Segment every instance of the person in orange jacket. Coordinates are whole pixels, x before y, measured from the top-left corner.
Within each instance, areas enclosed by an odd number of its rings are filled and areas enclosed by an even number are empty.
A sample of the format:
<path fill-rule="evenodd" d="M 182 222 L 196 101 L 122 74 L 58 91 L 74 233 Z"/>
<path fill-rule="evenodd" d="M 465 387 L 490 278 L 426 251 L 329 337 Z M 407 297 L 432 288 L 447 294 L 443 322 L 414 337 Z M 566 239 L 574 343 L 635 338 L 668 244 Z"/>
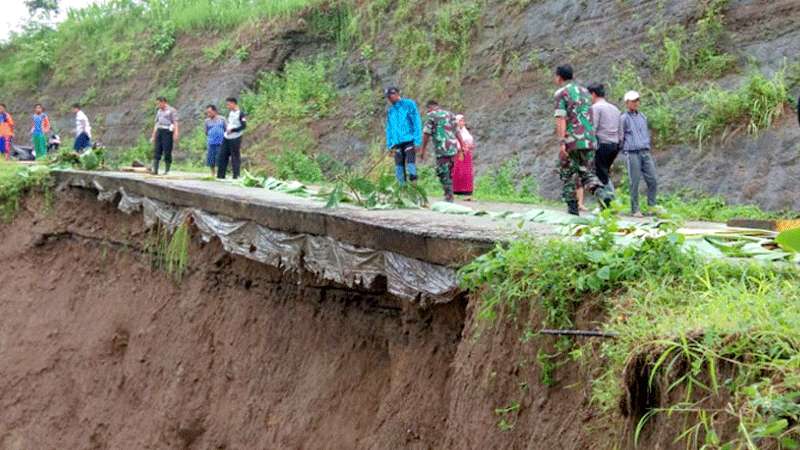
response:
<path fill-rule="evenodd" d="M 6 105 L 1 103 L 0 104 L 0 154 L 4 154 L 6 160 L 10 159 L 11 149 L 11 145 L 14 134 L 14 130 L 15 124 L 11 114 L 6 111 Z"/>

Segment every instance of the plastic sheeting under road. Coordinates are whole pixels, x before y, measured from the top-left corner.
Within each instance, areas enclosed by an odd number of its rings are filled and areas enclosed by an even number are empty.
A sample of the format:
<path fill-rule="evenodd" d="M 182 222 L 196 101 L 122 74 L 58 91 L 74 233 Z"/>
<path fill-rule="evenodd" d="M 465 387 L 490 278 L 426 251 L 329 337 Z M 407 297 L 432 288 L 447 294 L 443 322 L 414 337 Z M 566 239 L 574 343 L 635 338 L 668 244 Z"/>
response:
<path fill-rule="evenodd" d="M 329 237 L 305 234 L 293 234 L 269 229 L 254 222 L 233 219 L 195 208 L 177 207 L 154 199 L 128 194 L 123 189 L 107 190 L 96 180 L 91 184 L 72 179 L 72 186 L 97 189 L 100 201 L 112 201 L 120 194 L 119 209 L 128 214 L 142 211 L 146 226 L 162 224 L 172 231 L 191 217 L 206 243 L 215 237 L 219 239 L 226 251 L 289 271 L 308 271 L 326 280 L 350 287 L 361 286 L 370 289 L 380 277 L 385 277 L 388 292 L 400 298 L 424 305 L 450 302 L 459 291 L 456 272 L 450 268 L 421 261 L 392 252 L 356 247 Z"/>

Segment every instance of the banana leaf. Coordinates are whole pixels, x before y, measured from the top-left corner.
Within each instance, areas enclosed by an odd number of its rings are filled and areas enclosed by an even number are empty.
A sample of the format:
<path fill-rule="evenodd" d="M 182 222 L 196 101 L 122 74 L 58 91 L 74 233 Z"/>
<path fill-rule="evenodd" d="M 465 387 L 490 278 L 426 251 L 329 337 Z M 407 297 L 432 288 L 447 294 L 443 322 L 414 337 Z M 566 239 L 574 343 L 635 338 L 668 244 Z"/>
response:
<path fill-rule="evenodd" d="M 796 228 L 797 229 L 791 229 L 781 232 L 775 239 L 778 245 L 785 251 L 793 253 L 800 253 L 800 229 Z"/>

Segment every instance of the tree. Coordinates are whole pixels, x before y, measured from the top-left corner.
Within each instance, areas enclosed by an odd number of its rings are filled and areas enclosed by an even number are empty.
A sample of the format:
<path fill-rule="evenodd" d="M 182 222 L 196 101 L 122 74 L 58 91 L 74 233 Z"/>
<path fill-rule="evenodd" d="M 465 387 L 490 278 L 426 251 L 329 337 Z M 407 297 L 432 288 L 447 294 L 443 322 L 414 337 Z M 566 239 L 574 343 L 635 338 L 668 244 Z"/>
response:
<path fill-rule="evenodd" d="M 25 0 L 24 2 L 33 18 L 47 20 L 58 14 L 59 10 L 58 0 Z"/>

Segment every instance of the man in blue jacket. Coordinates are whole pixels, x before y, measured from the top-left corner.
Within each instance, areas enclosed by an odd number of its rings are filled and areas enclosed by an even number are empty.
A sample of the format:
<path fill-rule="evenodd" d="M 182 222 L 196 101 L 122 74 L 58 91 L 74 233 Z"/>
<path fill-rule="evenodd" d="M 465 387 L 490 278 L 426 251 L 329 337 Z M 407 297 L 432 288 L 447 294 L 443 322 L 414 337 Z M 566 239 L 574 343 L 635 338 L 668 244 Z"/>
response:
<path fill-rule="evenodd" d="M 386 139 L 387 149 L 393 154 L 395 161 L 396 177 L 399 183 L 403 184 L 408 180 L 415 182 L 417 178 L 416 159 L 416 153 L 422 142 L 422 130 L 420 116 L 415 102 L 411 99 L 401 98 L 399 90 L 395 87 L 390 87 L 385 90 L 386 98 L 391 105 L 387 111 L 386 128 Z"/>

